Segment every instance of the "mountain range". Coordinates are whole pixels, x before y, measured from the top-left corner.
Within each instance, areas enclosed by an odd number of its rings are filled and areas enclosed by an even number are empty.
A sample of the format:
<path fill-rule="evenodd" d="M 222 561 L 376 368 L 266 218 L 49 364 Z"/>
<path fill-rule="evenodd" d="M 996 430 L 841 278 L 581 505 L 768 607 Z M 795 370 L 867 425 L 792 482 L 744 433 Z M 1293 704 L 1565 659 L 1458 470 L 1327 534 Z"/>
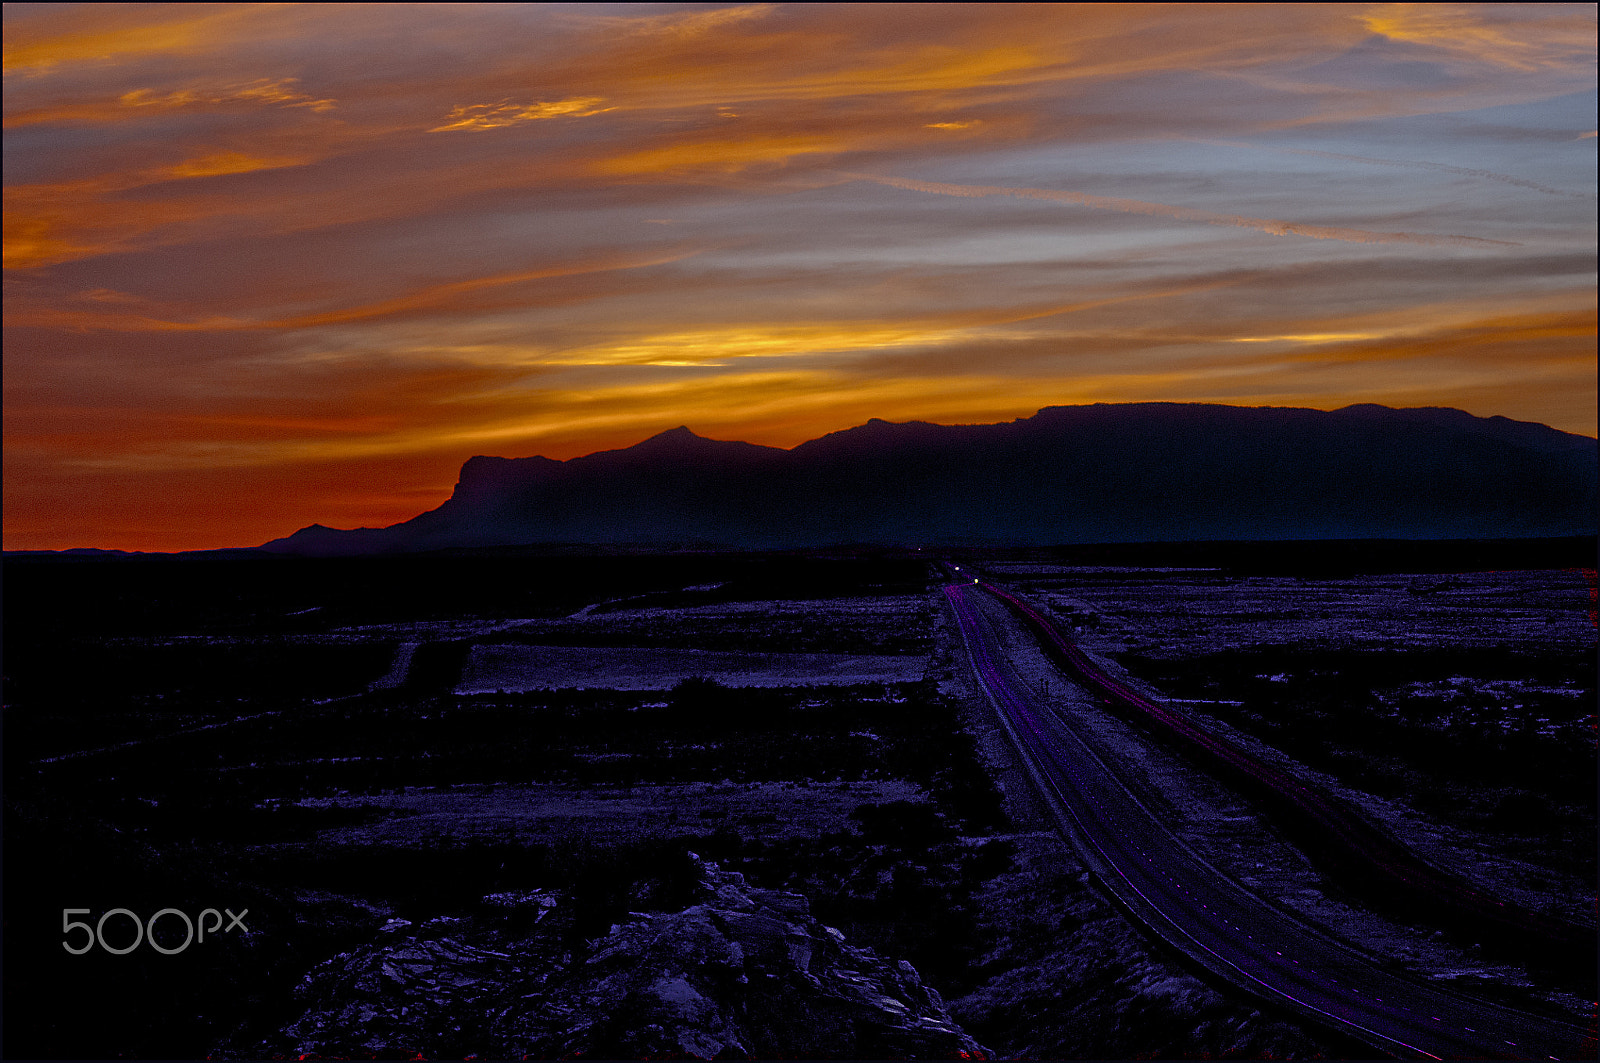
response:
<path fill-rule="evenodd" d="M 452 496 L 439 507 L 394 526 L 341 531 L 315 524 L 262 547 L 273 552 L 319 555 L 407 552 L 467 547 L 584 543 L 784 549 L 849 543 L 1002 545 L 1220 540 L 1524 538 L 1595 534 L 1597 506 L 1597 440 L 1530 423 L 1436 407 L 1397 409 L 1367 404 L 1334 410 L 1165 403 L 1052 406 L 1006 424 L 953 425 L 875 420 L 785 449 L 704 438 L 681 426 L 628 447 L 564 460 L 475 456 L 465 463 Z"/>

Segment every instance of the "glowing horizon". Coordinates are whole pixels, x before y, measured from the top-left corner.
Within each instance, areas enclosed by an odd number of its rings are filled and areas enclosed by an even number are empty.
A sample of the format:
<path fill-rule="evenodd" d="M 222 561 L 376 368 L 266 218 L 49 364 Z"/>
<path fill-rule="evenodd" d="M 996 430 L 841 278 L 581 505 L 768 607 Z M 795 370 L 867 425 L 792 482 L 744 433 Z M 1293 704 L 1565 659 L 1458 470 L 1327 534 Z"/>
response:
<path fill-rule="evenodd" d="M 1595 435 L 1595 22 L 1591 5 L 40 5 L 6 5 L 6 204 L 5 547 L 171 550 L 253 545 L 311 525 L 390 525 L 441 503 L 470 455 L 572 457 L 631 444 L 683 423 L 701 435 L 786 447 L 869 420 L 993 423 L 1079 402 L 1197 401 L 1247 406 L 1450 406 Z"/>

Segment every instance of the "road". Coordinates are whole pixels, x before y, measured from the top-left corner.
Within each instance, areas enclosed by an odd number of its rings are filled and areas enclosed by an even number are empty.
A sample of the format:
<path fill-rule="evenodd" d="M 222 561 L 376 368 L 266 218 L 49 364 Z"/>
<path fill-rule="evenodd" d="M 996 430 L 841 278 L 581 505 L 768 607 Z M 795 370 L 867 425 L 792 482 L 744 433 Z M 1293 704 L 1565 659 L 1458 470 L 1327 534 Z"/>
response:
<path fill-rule="evenodd" d="M 1257 758 L 1235 744 L 1111 679 L 1043 614 L 1017 595 L 991 584 L 984 584 L 1037 638 L 1047 657 L 1112 711 L 1256 803 L 1332 881 L 1353 894 L 1415 919 L 1472 936 L 1488 953 L 1592 984 L 1595 972 L 1593 951 L 1576 944 L 1595 939 L 1595 928 L 1544 915 L 1496 897 L 1459 876 L 1425 861 L 1381 826 L 1320 787 Z"/>
<path fill-rule="evenodd" d="M 993 596 L 972 583 L 945 587 L 978 680 L 1065 834 L 1105 891 L 1134 919 L 1216 977 L 1237 988 L 1395 1056 L 1419 1058 L 1594 1059 L 1593 1035 L 1580 1028 L 1450 993 L 1397 976 L 1261 900 L 1207 864 L 1177 838 L 1119 782 L 1114 773 L 1075 735 L 1070 714 L 1045 704 L 1016 674 L 1000 649 L 994 626 L 1015 623 Z"/>

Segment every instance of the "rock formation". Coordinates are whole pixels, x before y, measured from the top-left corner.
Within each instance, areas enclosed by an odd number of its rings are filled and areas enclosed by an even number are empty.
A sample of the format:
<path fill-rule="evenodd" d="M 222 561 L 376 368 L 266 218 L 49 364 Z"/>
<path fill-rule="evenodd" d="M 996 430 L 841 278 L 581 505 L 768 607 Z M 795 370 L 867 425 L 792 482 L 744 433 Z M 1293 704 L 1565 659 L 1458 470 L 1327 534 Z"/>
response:
<path fill-rule="evenodd" d="M 418 926 L 394 919 L 368 944 L 330 959 L 308 974 L 296 993 L 304 1014 L 249 1054 L 314 1056 L 574 1058 L 988 1058 L 988 1053 L 954 1023 L 936 991 L 922 984 L 914 968 L 847 944 L 839 932 L 816 921 L 801 895 L 755 888 L 693 855 L 699 874 L 693 903 L 677 912 L 637 912 L 572 953 L 561 947 L 569 927 L 562 898 L 551 893 L 499 894 L 484 899 L 499 918 L 442 918 Z"/>

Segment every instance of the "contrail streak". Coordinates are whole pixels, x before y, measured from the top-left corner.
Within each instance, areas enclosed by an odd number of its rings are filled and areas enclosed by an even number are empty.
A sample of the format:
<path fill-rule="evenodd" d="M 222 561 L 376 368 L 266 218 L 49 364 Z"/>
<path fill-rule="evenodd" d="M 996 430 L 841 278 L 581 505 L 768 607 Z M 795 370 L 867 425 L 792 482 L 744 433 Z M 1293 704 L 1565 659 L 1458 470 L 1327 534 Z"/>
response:
<path fill-rule="evenodd" d="M 1428 161 L 1387 159 L 1307 149 L 1255 145 L 1241 142 L 1206 140 L 1195 140 L 1194 142 L 1222 146 L 1344 160 L 1373 165 L 1432 170 L 1491 180 L 1526 188 L 1550 195 L 1583 200 L 1596 200 L 1596 195 L 1559 189 L 1518 177 L 1476 168 L 1469 168 Z"/>
<path fill-rule="evenodd" d="M 972 198 L 1000 195 L 1067 203 L 1128 213 L 1161 216 L 1207 224 L 1255 229 L 1276 235 L 1291 235 L 1363 243 L 1404 243 L 1428 246 L 1522 246 L 1512 242 L 1457 235 L 1442 235 L 1401 232 L 1381 232 L 1294 223 L 1279 220 L 1227 214 L 1170 205 L 1059 190 L 967 185 L 924 181 L 862 173 L 835 171 L 842 176 L 910 190 Z"/>

